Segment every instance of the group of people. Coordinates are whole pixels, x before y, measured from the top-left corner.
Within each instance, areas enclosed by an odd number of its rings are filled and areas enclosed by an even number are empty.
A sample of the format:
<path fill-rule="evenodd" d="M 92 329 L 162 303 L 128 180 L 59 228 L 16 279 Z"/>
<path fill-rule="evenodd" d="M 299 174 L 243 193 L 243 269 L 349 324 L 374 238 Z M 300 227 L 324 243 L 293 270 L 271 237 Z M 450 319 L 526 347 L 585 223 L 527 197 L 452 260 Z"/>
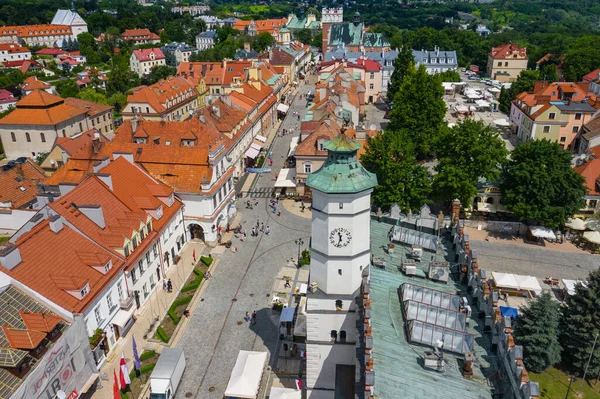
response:
<path fill-rule="evenodd" d="M 171 293 L 173 288 L 172 283 L 170 279 L 166 280 L 163 280 L 163 290 L 168 292 Z"/>
<path fill-rule="evenodd" d="M 251 315 L 247 311 L 245 314 L 244 320 L 247 322 L 251 322 L 251 324 L 256 324 L 256 322 L 257 316 L 256 311 L 253 311 Z"/>
<path fill-rule="evenodd" d="M 251 231 L 251 233 L 252 237 L 256 237 L 258 236 L 260 232 L 264 232 L 267 236 L 270 235 L 270 229 L 269 224 L 265 226 L 264 222 L 261 223 L 258 219 L 255 227 L 254 225 Z M 243 235 L 244 239 L 246 236 L 245 230 L 243 234 Z"/>

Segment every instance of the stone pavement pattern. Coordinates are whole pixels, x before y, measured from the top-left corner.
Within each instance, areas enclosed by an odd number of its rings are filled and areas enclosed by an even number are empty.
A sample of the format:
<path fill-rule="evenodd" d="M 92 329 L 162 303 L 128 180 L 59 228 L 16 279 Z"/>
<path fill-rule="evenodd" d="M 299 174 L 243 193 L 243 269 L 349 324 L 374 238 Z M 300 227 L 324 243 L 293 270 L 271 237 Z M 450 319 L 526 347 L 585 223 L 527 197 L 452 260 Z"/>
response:
<path fill-rule="evenodd" d="M 281 276 L 290 274 L 289 264 L 296 260 L 298 248 L 294 241 L 301 237 L 305 243 L 302 249 L 308 246 L 310 234 L 310 219 L 301 218 L 281 209 L 281 216 L 277 216 L 268 205 L 275 180 L 274 176 L 283 166 L 293 135 L 275 138 L 270 150 L 273 152 L 273 173 L 260 175 L 248 195 L 259 204 L 252 209 L 245 208 L 246 198 L 240 198 L 238 207 L 241 217 L 241 227 L 248 232 L 248 237 L 242 243 L 239 238 L 232 239 L 237 252 L 225 251 L 215 268 L 197 307 L 193 310 L 186 329 L 177 346 L 183 348 L 186 353 L 187 366 L 177 393 L 177 397 L 186 397 L 190 392 L 194 398 L 222 398 L 238 354 L 239 350 L 269 351 L 271 366 L 276 359 L 278 340 L 278 313 L 271 311 L 271 298 L 281 282 Z M 298 120 L 292 116 L 294 111 L 304 111 L 305 100 L 295 99 L 280 129 L 293 127 Z M 270 236 L 262 233 L 257 237 L 250 237 L 250 231 L 258 220 L 270 226 Z M 252 325 L 244 321 L 245 312 L 257 312 L 257 323 Z M 303 95 L 314 87 L 302 85 L 299 90 Z"/>

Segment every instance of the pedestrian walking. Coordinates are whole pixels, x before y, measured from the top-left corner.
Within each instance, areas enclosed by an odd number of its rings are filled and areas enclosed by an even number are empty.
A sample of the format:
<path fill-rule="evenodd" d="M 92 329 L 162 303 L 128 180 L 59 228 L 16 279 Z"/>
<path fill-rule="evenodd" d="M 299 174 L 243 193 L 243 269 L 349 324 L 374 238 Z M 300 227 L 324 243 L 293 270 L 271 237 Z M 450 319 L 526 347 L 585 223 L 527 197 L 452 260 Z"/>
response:
<path fill-rule="evenodd" d="M 264 232 L 265 227 L 264 223 L 261 223 L 260 231 L 263 232 Z"/>
<path fill-rule="evenodd" d="M 298 114 L 298 121 L 300 121 L 300 114 Z"/>
<path fill-rule="evenodd" d="M 273 213 L 276 214 L 277 212 L 277 205 L 274 205 L 273 208 Z"/>
<path fill-rule="evenodd" d="M 253 311 L 252 315 L 251 316 L 251 320 L 252 324 L 256 324 L 256 320 L 257 316 L 256 311 Z"/>
<path fill-rule="evenodd" d="M 246 322 L 250 321 L 250 317 L 249 312 L 246 312 L 245 315 L 244 319 Z"/>
<path fill-rule="evenodd" d="M 291 288 L 291 286 L 289 278 L 286 278 L 286 279 L 285 283 L 284 288 Z"/>
<path fill-rule="evenodd" d="M 246 229 L 244 229 L 243 234 L 243 238 L 246 239 L 247 237 Z"/>
<path fill-rule="evenodd" d="M 172 292 L 172 283 L 170 279 L 168 279 L 167 284 L 167 289 L 169 293 Z"/>
<path fill-rule="evenodd" d="M 272 166 L 273 164 L 273 160 L 271 159 L 269 159 L 269 165 Z"/>
<path fill-rule="evenodd" d="M 163 291 L 166 291 L 167 289 L 167 283 L 163 278 Z"/>
<path fill-rule="evenodd" d="M 256 227 L 258 228 L 260 225 L 259 219 L 257 219 Z"/>

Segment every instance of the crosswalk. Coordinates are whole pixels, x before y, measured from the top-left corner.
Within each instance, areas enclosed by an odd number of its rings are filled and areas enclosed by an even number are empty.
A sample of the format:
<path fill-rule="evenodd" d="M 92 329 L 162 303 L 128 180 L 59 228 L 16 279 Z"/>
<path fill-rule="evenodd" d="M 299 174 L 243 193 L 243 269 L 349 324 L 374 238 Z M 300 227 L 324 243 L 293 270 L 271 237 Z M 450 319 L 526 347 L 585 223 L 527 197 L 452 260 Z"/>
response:
<path fill-rule="evenodd" d="M 271 187 L 255 187 L 252 191 L 248 191 L 243 193 L 242 198 L 273 198 L 275 190 L 275 188 Z"/>

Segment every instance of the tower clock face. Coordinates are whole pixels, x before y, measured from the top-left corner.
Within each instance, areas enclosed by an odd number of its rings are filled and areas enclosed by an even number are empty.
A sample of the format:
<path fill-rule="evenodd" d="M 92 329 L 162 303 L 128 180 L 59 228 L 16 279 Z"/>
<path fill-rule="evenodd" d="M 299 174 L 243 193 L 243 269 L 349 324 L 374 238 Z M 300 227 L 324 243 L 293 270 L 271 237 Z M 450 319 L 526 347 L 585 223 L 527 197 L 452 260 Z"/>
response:
<path fill-rule="evenodd" d="M 329 235 L 329 239 L 332 245 L 337 248 L 341 248 L 345 247 L 349 245 L 352 239 L 352 235 L 351 235 L 350 231 L 344 228 L 337 228 L 332 230 Z"/>

